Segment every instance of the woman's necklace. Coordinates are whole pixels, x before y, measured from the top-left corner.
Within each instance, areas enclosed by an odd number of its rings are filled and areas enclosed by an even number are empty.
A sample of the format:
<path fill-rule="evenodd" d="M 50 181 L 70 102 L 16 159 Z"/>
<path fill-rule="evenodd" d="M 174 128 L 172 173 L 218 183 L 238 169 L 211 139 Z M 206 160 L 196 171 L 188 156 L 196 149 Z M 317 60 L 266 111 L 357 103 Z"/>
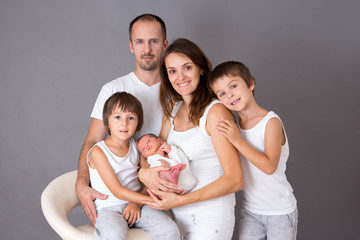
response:
<path fill-rule="evenodd" d="M 187 116 L 187 124 L 190 124 L 191 123 L 190 118 L 189 110 L 185 107 L 185 111 Z"/>

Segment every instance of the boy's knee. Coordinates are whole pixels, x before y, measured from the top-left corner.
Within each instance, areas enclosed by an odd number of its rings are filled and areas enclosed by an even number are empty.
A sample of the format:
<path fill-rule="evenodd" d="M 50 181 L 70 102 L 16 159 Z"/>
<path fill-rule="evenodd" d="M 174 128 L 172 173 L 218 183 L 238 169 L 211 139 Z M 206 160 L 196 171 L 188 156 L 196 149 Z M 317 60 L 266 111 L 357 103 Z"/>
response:
<path fill-rule="evenodd" d="M 95 239 L 107 240 L 118 239 L 127 239 L 127 231 L 128 230 L 124 231 L 125 230 L 120 228 L 114 227 L 111 229 L 107 229 L 106 231 L 102 230 L 96 229 L 94 235 L 95 235 Z"/>

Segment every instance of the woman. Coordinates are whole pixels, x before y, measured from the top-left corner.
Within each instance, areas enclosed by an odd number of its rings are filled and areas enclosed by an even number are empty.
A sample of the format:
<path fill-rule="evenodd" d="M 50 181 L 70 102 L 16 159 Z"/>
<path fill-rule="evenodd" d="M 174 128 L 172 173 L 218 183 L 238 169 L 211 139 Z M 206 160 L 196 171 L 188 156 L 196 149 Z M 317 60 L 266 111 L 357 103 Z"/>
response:
<path fill-rule="evenodd" d="M 140 179 L 150 188 L 149 193 L 154 201 L 145 201 L 147 205 L 156 209 L 172 209 L 176 221 L 185 239 L 231 239 L 234 226 L 234 214 L 235 198 L 233 193 L 241 189 L 243 185 L 243 174 L 238 152 L 225 137 L 220 134 L 216 128 L 216 124 L 221 118 L 233 120 L 233 115 L 218 100 L 214 100 L 214 96 L 207 84 L 208 75 L 211 69 L 211 63 L 197 45 L 186 39 L 177 39 L 165 50 L 161 63 L 162 80 L 160 90 L 160 100 L 164 113 L 164 120 L 160 135 L 163 140 L 181 148 L 190 159 L 190 166 L 198 184 L 190 193 L 182 195 L 153 188 L 153 180 L 148 176 L 153 176 L 154 170 L 142 169 L 139 174 Z"/>

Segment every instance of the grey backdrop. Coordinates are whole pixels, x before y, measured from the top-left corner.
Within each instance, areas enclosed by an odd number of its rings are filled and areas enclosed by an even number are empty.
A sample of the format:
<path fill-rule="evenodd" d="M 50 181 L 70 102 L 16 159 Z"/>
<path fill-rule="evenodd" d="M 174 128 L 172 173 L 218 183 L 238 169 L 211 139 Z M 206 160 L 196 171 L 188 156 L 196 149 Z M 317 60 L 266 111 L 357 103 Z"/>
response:
<path fill-rule="evenodd" d="M 212 0 L 150 1 L 88 0 L 0 0 L 0 131 L 1 135 L 0 156 L 0 239 L 60 239 L 44 219 L 40 207 L 40 195 L 48 183 L 57 176 L 77 168 L 78 155 L 90 123 L 90 113 L 98 93 L 103 84 L 134 69 L 134 60 L 128 48 L 128 24 L 137 15 L 148 12 L 160 15 L 167 24 L 169 41 L 179 37 L 189 38 L 201 47 L 215 65 L 226 60 L 241 60 L 248 65 L 257 79 L 256 98 L 259 104 L 278 113 L 285 124 L 289 139 L 291 155 L 288 164 L 287 174 L 298 200 L 299 214 L 298 239 L 356 239 L 359 235 L 357 229 L 360 225 L 359 160 L 360 115 L 359 111 L 360 41 L 360 1 L 346 1 L 304 0 L 300 1 L 271 0 L 221 1 Z M 80 208 L 69 216 L 75 224 L 87 221 Z"/>

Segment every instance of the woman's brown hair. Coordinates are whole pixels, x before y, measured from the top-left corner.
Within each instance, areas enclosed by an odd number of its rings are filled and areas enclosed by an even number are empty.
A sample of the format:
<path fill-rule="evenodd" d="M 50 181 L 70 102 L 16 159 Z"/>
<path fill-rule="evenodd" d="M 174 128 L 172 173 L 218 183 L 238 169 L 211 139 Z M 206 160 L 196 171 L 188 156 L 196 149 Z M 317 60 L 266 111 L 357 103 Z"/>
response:
<path fill-rule="evenodd" d="M 160 95 L 159 97 L 161 106 L 166 117 L 170 118 L 175 103 L 183 100 L 181 95 L 173 88 L 168 77 L 167 70 L 165 64 L 165 60 L 169 54 L 174 53 L 182 54 L 186 56 L 196 65 L 200 68 L 201 72 L 199 84 L 192 94 L 192 99 L 189 108 L 189 120 L 196 125 L 199 125 L 199 121 L 204 113 L 206 107 L 215 96 L 211 90 L 208 83 L 208 76 L 212 68 L 211 62 L 197 45 L 191 41 L 187 39 L 180 38 L 175 40 L 173 43 L 168 46 L 163 55 L 160 64 L 161 83 L 160 88 Z"/>

